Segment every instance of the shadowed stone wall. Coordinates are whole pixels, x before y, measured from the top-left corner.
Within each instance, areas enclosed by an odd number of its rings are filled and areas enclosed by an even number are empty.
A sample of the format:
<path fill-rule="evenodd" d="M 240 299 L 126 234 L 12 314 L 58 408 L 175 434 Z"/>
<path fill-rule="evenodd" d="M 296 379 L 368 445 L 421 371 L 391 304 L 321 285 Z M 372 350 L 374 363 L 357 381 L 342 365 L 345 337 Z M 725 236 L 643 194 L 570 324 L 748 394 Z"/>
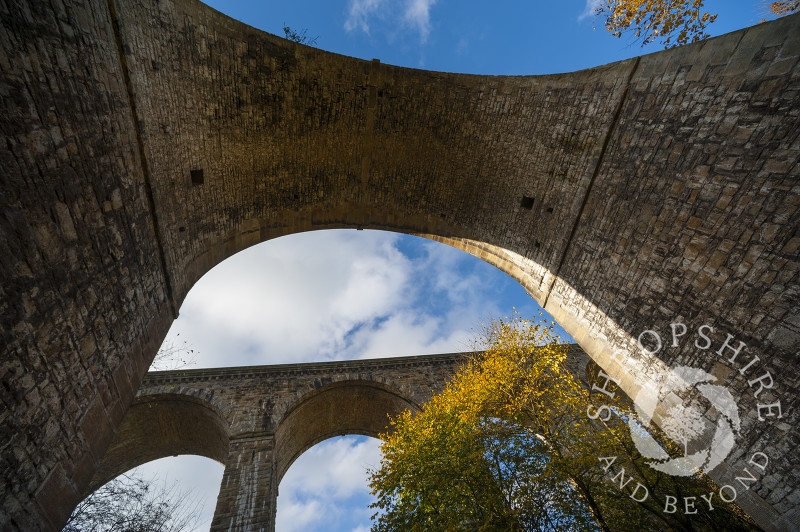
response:
<path fill-rule="evenodd" d="M 548 76 L 475 76 L 418 71 L 349 58 L 298 45 L 245 26 L 193 0 L 68 0 L 51 4 L 0 1 L 0 169 L 0 331 L 3 346 L 0 427 L 3 471 L 1 525 L 11 529 L 57 529 L 86 487 L 187 291 L 207 270 L 239 250 L 274 237 L 313 229 L 366 227 L 420 234 L 459 247 L 500 267 L 519 281 L 631 397 L 656 386 L 663 371 L 679 364 L 708 369 L 737 396 L 743 426 L 735 450 L 711 477 L 728 484 L 756 450 L 770 455 L 770 472 L 736 500 L 765 528 L 800 528 L 800 478 L 797 449 L 800 331 L 799 262 L 800 17 L 793 16 L 684 47 L 574 73 Z M 694 333 L 650 356 L 636 347 L 636 337 L 649 328 L 667 336 L 671 322 L 712 326 L 713 349 L 697 350 Z M 736 360 L 724 345 L 728 334 L 746 346 Z M 757 406 L 780 403 L 761 420 Z"/>

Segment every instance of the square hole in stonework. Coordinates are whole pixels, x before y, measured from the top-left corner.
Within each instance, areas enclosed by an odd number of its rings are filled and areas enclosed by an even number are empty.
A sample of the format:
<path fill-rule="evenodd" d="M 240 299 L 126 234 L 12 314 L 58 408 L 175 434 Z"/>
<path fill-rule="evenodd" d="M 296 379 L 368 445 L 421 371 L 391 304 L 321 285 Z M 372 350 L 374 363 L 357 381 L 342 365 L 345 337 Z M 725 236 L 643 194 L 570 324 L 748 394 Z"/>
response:
<path fill-rule="evenodd" d="M 526 196 L 523 196 L 521 200 L 520 205 L 522 208 L 530 210 L 533 206 L 534 202 L 534 198 Z"/>
<path fill-rule="evenodd" d="M 204 174 L 203 169 L 196 169 L 190 171 L 191 180 L 193 185 L 200 185 L 204 183 Z"/>

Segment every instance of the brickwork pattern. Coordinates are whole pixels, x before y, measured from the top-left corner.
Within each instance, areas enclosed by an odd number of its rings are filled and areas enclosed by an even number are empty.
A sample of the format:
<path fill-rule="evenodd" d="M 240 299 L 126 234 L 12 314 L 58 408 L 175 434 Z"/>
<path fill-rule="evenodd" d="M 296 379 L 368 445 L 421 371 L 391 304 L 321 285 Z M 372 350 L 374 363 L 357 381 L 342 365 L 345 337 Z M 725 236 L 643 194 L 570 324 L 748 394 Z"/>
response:
<path fill-rule="evenodd" d="M 92 475 L 174 316 L 166 301 L 166 289 L 136 141 L 135 126 L 107 4 L 100 1 L 57 3 L 2 1 L 0 5 L 0 128 L 3 138 L 0 148 L 0 303 L 0 379 L 0 467 L 3 471 L 0 528 L 27 530 L 57 528 Z"/>
<path fill-rule="evenodd" d="M 740 409 L 747 413 L 737 451 L 715 475 L 718 481 L 743 464 L 750 450 L 762 450 L 770 456 L 770 471 L 741 503 L 766 529 L 800 528 L 800 481 L 797 470 L 800 304 L 798 274 L 800 183 L 800 16 L 790 17 L 684 47 L 579 72 L 552 76 L 496 77 L 423 72 L 344 57 L 288 42 L 245 26 L 193 0 L 66 0 L 52 4 L 0 1 L 0 129 L 0 202 L 0 331 L 3 347 L 0 428 L 3 437 L 0 525 L 16 530 L 56 529 L 87 486 L 177 308 L 195 281 L 213 266 L 243 248 L 275 237 L 312 229 L 368 227 L 428 235 L 486 259 L 518 279 L 630 396 L 652 383 L 656 371 L 679 363 L 701 367 L 721 362 L 716 374 L 741 395 Z M 678 321 L 713 325 L 716 346 L 730 333 L 748 345 L 745 361 L 757 356 L 776 384 L 763 398 L 782 400 L 782 419 L 757 422 L 751 386 L 731 366 L 690 344 L 645 358 L 634 347 L 639 332 Z"/>

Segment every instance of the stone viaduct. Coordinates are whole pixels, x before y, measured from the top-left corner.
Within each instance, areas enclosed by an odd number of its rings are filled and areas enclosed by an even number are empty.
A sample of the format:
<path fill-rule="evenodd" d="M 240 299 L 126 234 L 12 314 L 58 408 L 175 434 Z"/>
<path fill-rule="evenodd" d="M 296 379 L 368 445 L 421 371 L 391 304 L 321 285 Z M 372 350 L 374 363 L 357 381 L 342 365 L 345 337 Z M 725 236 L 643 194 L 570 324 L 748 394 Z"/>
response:
<path fill-rule="evenodd" d="M 736 501 L 768 530 L 800 530 L 800 461 L 797 406 L 800 387 L 800 287 L 798 282 L 800 226 L 800 17 L 792 16 L 687 46 L 569 74 L 518 77 L 462 75 L 420 71 L 349 58 L 292 43 L 241 24 L 193 0 L 64 0 L 45 2 L 0 0 L 0 383 L 1 529 L 57 530 L 88 487 L 158 347 L 193 283 L 214 265 L 246 247 L 281 235 L 326 228 L 373 228 L 417 234 L 458 247 L 493 264 L 518 280 L 630 397 L 657 386 L 663 370 L 682 364 L 707 369 L 736 396 L 743 423 L 733 453 L 711 473 L 718 482 L 731 483 L 756 450 L 769 455 L 769 469 Z M 658 330 L 666 341 L 654 354 L 637 348 L 637 339 L 644 330 Z M 676 343 L 667 338 L 672 322 L 683 322 L 689 332 Z M 695 347 L 702 324 L 714 347 Z"/>
<path fill-rule="evenodd" d="M 441 391 L 449 378 L 465 360 L 465 354 L 452 354 L 337 362 L 155 372 L 148 374 L 101 462 L 89 487 L 90 492 L 125 471 L 154 459 L 181 454 L 195 454 L 214 459 L 226 466 L 211 530 L 273 531 L 275 524 L 277 486 L 293 461 L 311 446 L 330 437 L 348 434 L 359 434 L 375 437 L 387 431 L 388 415 L 396 415 L 408 409 L 416 410 L 430 399 L 433 392 Z"/>
<path fill-rule="evenodd" d="M 457 353 L 363 360 L 153 372 L 147 373 L 143 382 L 98 467 L 85 495 L 122 473 L 152 460 L 182 454 L 200 455 L 216 460 L 226 466 L 211 531 L 242 530 L 268 532 L 274 530 L 278 485 L 291 464 L 307 449 L 330 437 L 353 434 L 375 437 L 390 430 L 388 419 L 406 410 L 418 410 L 443 388 L 471 353 Z M 586 384 L 595 366 L 578 346 L 571 345 L 566 366 Z"/>

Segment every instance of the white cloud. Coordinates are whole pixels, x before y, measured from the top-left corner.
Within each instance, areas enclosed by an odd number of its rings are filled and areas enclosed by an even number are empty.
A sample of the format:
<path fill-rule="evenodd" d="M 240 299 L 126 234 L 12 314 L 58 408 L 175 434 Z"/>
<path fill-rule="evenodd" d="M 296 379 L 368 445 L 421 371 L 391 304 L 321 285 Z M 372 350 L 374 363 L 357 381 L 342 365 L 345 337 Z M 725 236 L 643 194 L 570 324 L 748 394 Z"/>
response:
<path fill-rule="evenodd" d="M 422 42 L 426 42 L 430 32 L 430 9 L 437 0 L 406 0 L 405 4 L 403 17 L 404 21 L 410 25 L 418 31 Z"/>
<path fill-rule="evenodd" d="M 594 16 L 595 12 L 606 0 L 586 0 L 586 4 L 584 9 L 582 13 L 578 16 L 578 22 L 590 17 Z"/>
<path fill-rule="evenodd" d="M 402 303 L 408 292 L 412 265 L 395 247 L 397 236 L 391 233 L 334 231 L 309 233 L 278 239 L 246 250 L 219 265 L 203 277 L 188 294 L 172 332 L 189 341 L 197 350 L 198 365 L 208 367 L 278 363 L 339 358 L 347 343 L 348 332 L 359 326 L 387 316 Z"/>
<path fill-rule="evenodd" d="M 168 486 L 175 482 L 179 483 L 179 490 L 183 492 L 190 491 L 184 502 L 189 508 L 193 507 L 195 501 L 201 502 L 200 513 L 195 532 L 205 531 L 209 529 L 213 517 L 220 485 L 224 471 L 223 465 L 209 458 L 190 455 L 164 458 L 146 463 L 134 469 L 146 480 L 156 478 L 158 483 L 165 482 Z"/>
<path fill-rule="evenodd" d="M 424 44 L 427 40 L 431 32 L 430 11 L 436 0 L 350 0 L 347 18 L 344 25 L 345 30 L 349 32 L 360 30 L 369 35 L 371 31 L 371 24 L 376 20 L 386 20 L 392 34 L 400 27 L 408 28 L 419 34 L 420 42 Z"/>
<path fill-rule="evenodd" d="M 350 0 L 350 6 L 348 12 L 348 16 L 344 26 L 346 31 L 350 32 L 358 28 L 368 34 L 370 33 L 369 23 L 368 19 L 372 16 L 378 14 L 378 10 L 386 4 L 386 0 Z"/>
<path fill-rule="evenodd" d="M 280 238 L 246 250 L 225 261 L 204 276 L 188 294 L 170 334 L 190 343 L 196 349 L 197 368 L 411 355 L 465 350 L 473 329 L 490 314 L 499 314 L 499 296 L 495 293 L 497 281 L 503 275 L 484 265 L 476 271 L 474 258 L 445 245 L 386 232 L 341 230 L 306 233 Z M 399 244 L 413 238 L 418 250 L 412 259 L 399 251 Z"/>
<path fill-rule="evenodd" d="M 441 353 L 467 350 L 474 330 L 489 317 L 508 313 L 510 309 L 500 307 L 507 276 L 463 252 L 436 242 L 388 232 L 339 230 L 304 233 L 276 239 L 248 249 L 228 259 L 206 274 L 189 293 L 170 334 L 191 343 L 197 353 L 198 367 L 213 367 Z M 293 464 L 280 486 L 277 531 L 318 530 L 349 532 L 368 521 L 372 513 L 364 469 L 379 465 L 377 440 L 356 443 L 331 439 L 307 451 Z M 212 462 L 219 476 L 207 481 L 194 481 L 212 489 L 207 511 L 212 512 L 223 468 Z M 527 305 L 529 301 L 518 286 L 522 301 L 508 304 Z M 335 529 L 329 524 L 335 520 L 342 524 Z"/>
<path fill-rule="evenodd" d="M 276 530 L 286 532 L 309 530 L 309 527 L 320 524 L 325 521 L 328 517 L 322 506 L 321 501 L 317 499 L 302 502 L 294 500 L 286 504 L 279 504 L 280 510 L 276 517 Z"/>
<path fill-rule="evenodd" d="M 365 483 L 367 476 L 367 469 L 377 467 L 380 461 L 380 441 L 374 438 L 360 437 L 341 437 L 327 440 L 309 449 L 294 462 L 282 480 L 280 486 L 280 494 L 300 492 L 305 495 L 330 497 L 334 499 L 348 498 L 358 493 L 368 494 L 369 491 Z"/>
<path fill-rule="evenodd" d="M 365 437 L 349 436 L 329 439 L 309 449 L 294 462 L 281 481 L 277 506 L 276 530 L 283 532 L 307 532 L 313 530 L 369 530 L 362 524 L 368 522 L 373 512 L 368 506 L 372 500 L 367 483 L 367 470 L 378 468 L 381 457 L 379 440 Z M 195 532 L 208 530 L 215 508 L 224 467 L 211 459 L 187 455 L 160 459 L 138 467 L 137 471 L 146 479 L 155 478 L 168 484 L 179 481 L 184 491 L 188 487 L 192 489 L 190 504 L 199 499 L 205 501 Z"/>

